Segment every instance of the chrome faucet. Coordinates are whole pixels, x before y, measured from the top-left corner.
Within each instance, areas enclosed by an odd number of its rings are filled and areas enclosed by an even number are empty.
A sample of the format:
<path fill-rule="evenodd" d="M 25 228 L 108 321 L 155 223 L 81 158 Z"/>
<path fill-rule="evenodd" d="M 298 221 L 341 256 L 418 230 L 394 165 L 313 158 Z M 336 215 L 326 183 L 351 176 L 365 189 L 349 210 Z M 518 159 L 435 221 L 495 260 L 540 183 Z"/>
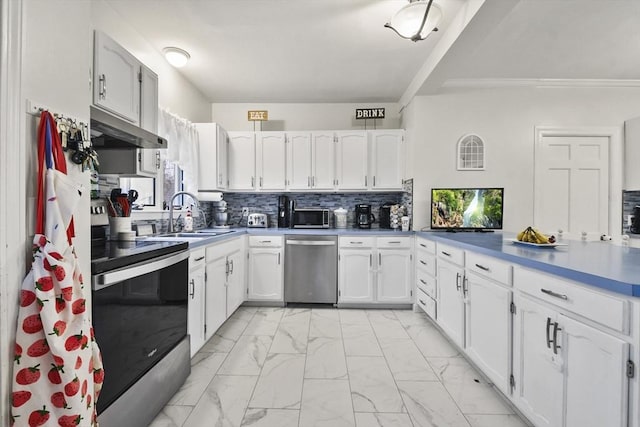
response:
<path fill-rule="evenodd" d="M 173 219 L 173 213 L 174 207 L 173 202 L 176 197 L 180 195 L 187 195 L 191 197 L 194 201 L 197 208 L 198 207 L 199 209 L 199 201 L 196 196 L 191 193 L 184 191 L 179 191 L 174 194 L 171 198 L 169 205 L 169 219 L 168 232 L 174 232 Z"/>

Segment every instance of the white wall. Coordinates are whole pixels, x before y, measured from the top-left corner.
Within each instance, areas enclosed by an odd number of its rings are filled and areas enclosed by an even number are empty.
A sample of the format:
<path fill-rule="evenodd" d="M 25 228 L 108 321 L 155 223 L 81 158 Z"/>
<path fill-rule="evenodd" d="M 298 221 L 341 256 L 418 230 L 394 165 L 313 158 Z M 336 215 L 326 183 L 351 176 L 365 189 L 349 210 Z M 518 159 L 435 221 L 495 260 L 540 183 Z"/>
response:
<path fill-rule="evenodd" d="M 364 108 L 385 107 L 386 119 L 377 120 L 376 125 L 378 129 L 392 129 L 400 127 L 399 105 L 395 103 L 371 103 L 365 104 L 343 103 L 300 104 L 278 103 L 265 104 L 243 103 L 213 103 L 212 108 L 212 121 L 219 124 L 228 131 L 254 131 L 254 122 L 247 121 L 247 110 L 268 110 L 270 120 L 262 123 L 262 130 L 259 121 L 255 123 L 255 130 L 291 131 L 304 130 L 344 130 L 365 129 L 365 120 L 355 120 L 355 108 Z M 373 129 L 375 123 L 371 120 L 367 120 L 367 129 Z"/>
<path fill-rule="evenodd" d="M 133 27 L 127 25 L 125 20 L 107 4 L 101 0 L 92 0 L 91 5 L 91 21 L 92 29 L 103 31 L 126 49 L 159 76 L 159 104 L 161 108 L 165 108 L 177 115 L 193 122 L 209 122 L 211 115 L 211 106 L 210 101 L 178 72 L 175 68 L 168 64 L 160 52 L 156 51 Z"/>
<path fill-rule="evenodd" d="M 453 90 L 437 95 L 416 97 L 403 113 L 411 154 L 410 160 L 414 179 L 414 222 L 416 230 L 429 225 L 430 188 L 437 187 L 497 186 L 505 188 L 504 229 L 510 231 L 515 231 L 533 223 L 533 186 L 534 126 L 570 127 L 581 126 L 607 126 L 622 127 L 625 120 L 640 115 L 640 88 L 556 88 L 506 88 Z M 459 138 L 466 133 L 476 133 L 486 141 L 486 171 L 456 171 L 456 145 Z M 622 191 L 618 188 L 611 191 Z"/>

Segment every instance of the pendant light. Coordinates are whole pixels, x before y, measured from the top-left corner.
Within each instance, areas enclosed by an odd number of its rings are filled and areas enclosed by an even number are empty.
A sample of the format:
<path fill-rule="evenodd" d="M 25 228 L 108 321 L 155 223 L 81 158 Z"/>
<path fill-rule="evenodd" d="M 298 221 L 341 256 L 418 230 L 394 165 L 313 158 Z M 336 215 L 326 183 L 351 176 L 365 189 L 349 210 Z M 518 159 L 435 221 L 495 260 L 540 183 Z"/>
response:
<path fill-rule="evenodd" d="M 391 29 L 401 37 L 415 42 L 426 39 L 431 32 L 438 31 L 437 26 L 440 22 L 442 18 L 442 12 L 440 8 L 437 4 L 433 4 L 433 0 L 411 0 L 409 4 L 401 8 L 393 17 L 390 22 L 383 26 Z"/>
<path fill-rule="evenodd" d="M 188 52 L 182 49 L 175 47 L 164 47 L 163 51 L 166 60 L 173 66 L 177 68 L 180 68 L 186 65 L 190 58 L 190 56 Z"/>

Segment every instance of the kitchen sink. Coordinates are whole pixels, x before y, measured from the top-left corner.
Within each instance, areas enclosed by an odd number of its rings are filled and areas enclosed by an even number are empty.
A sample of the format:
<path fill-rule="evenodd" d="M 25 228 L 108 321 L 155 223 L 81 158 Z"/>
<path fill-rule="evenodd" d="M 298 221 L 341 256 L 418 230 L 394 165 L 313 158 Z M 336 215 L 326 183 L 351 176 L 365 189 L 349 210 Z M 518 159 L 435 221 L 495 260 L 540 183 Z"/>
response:
<path fill-rule="evenodd" d="M 204 229 L 187 232 L 184 231 L 159 234 L 148 236 L 141 237 L 141 239 L 146 240 L 176 240 L 197 241 L 233 232 L 235 230 L 226 230 Z"/>

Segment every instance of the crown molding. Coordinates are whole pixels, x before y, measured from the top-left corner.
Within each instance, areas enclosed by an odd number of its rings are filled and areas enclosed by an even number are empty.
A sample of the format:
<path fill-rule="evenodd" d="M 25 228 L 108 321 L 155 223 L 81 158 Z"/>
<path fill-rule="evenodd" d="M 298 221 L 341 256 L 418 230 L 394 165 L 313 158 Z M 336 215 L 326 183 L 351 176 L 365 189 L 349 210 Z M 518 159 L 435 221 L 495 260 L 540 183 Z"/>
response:
<path fill-rule="evenodd" d="M 640 87 L 640 80 L 636 79 L 629 79 L 625 80 L 619 79 L 449 79 L 443 84 L 442 88 L 474 88 L 478 89 L 491 88 L 509 88 L 518 87 L 541 88 L 621 88 Z"/>

